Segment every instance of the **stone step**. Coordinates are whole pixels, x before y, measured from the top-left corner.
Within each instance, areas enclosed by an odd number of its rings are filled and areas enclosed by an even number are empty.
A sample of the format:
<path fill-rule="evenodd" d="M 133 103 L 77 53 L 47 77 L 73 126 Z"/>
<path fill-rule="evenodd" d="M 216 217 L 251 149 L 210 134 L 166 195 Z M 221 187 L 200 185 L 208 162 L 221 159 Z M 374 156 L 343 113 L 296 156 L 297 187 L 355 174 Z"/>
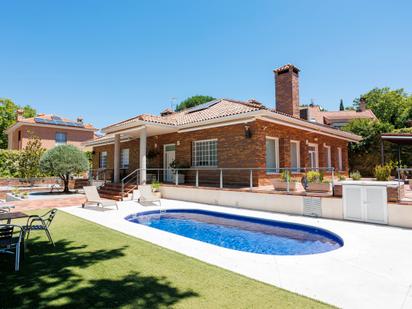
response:
<path fill-rule="evenodd" d="M 100 197 L 103 198 L 119 201 L 123 200 L 121 199 L 123 198 L 119 195 L 115 195 L 102 193 L 99 193 Z"/>

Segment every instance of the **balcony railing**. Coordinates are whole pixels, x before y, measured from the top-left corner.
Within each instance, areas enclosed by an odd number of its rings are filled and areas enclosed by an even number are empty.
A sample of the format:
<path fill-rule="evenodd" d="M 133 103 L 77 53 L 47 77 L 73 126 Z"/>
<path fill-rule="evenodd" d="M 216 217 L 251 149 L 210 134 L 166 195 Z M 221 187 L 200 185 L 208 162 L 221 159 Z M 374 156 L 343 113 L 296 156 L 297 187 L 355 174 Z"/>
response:
<path fill-rule="evenodd" d="M 288 171 L 290 176 L 287 181 L 287 192 L 290 191 L 289 185 L 293 178 L 302 177 L 309 171 L 317 171 L 323 173 L 326 178 L 330 178 L 333 188 L 334 180 L 334 176 L 335 169 L 331 167 L 305 168 L 236 168 L 195 167 L 191 168 L 155 168 L 137 169 L 129 174 L 121 180 L 122 190 L 122 194 L 128 184 L 140 184 L 140 175 L 143 170 L 146 171 L 146 183 L 158 182 L 174 184 L 177 186 L 183 184 L 181 180 L 185 176 L 184 184 L 196 187 L 203 186 L 212 186 L 220 188 L 247 187 L 251 190 L 259 185 L 257 182 L 258 178 L 280 178 L 282 172 Z"/>

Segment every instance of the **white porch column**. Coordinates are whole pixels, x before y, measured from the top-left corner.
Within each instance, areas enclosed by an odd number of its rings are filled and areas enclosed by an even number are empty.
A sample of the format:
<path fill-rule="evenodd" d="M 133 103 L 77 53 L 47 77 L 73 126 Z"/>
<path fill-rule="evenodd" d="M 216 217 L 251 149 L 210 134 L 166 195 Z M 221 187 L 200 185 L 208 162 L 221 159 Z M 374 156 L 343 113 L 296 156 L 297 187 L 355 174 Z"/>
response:
<path fill-rule="evenodd" d="M 114 170 L 114 183 L 119 183 L 120 181 L 120 134 L 116 134 L 114 137 L 114 166 L 113 164 Z"/>
<path fill-rule="evenodd" d="M 140 165 L 140 184 L 146 184 L 146 152 L 147 136 L 147 132 L 146 128 L 142 128 L 140 132 L 140 145 L 139 149 Z"/>

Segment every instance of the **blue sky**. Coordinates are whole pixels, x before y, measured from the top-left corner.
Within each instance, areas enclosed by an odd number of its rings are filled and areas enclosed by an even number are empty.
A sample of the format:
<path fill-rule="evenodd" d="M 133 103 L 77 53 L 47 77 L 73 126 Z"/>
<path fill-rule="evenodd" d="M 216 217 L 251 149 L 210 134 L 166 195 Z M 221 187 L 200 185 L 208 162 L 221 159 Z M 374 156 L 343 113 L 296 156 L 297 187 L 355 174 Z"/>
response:
<path fill-rule="evenodd" d="M 0 37 L 1 41 L 0 64 L 0 97 L 12 98 L 17 104 L 30 104 L 40 112 L 53 113 L 74 118 L 79 115 L 99 127 L 142 113 L 158 113 L 171 104 L 171 97 L 180 101 L 191 95 L 199 94 L 240 99 L 256 98 L 268 106 L 274 106 L 274 83 L 272 69 L 287 63 L 293 63 L 301 69 L 300 82 L 301 104 L 307 104 L 312 100 L 330 110 L 337 109 L 341 97 L 347 106 L 356 97 L 374 87 L 388 86 L 412 92 L 412 19 L 410 15 L 412 5 L 410 1 L 224 1 L 178 1 L 113 1 L 16 1 L 0 0 Z"/>

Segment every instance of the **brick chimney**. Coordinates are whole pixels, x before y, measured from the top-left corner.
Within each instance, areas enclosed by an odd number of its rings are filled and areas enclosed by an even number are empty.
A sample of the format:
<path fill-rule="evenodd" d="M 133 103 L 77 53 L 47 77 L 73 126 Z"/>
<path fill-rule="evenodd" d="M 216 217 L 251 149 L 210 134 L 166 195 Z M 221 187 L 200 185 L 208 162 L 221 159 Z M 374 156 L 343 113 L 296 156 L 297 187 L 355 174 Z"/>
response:
<path fill-rule="evenodd" d="M 362 112 L 366 110 L 366 102 L 365 98 L 360 98 L 359 103 L 359 111 Z"/>
<path fill-rule="evenodd" d="M 275 78 L 276 105 L 276 110 L 280 112 L 288 114 L 297 118 L 300 118 L 299 99 L 299 69 L 291 64 L 287 64 L 274 70 Z"/>
<path fill-rule="evenodd" d="M 17 116 L 16 118 L 18 122 L 19 121 L 23 119 L 24 119 L 23 114 L 24 114 L 24 110 L 22 109 L 18 109 L 16 112 Z"/>

